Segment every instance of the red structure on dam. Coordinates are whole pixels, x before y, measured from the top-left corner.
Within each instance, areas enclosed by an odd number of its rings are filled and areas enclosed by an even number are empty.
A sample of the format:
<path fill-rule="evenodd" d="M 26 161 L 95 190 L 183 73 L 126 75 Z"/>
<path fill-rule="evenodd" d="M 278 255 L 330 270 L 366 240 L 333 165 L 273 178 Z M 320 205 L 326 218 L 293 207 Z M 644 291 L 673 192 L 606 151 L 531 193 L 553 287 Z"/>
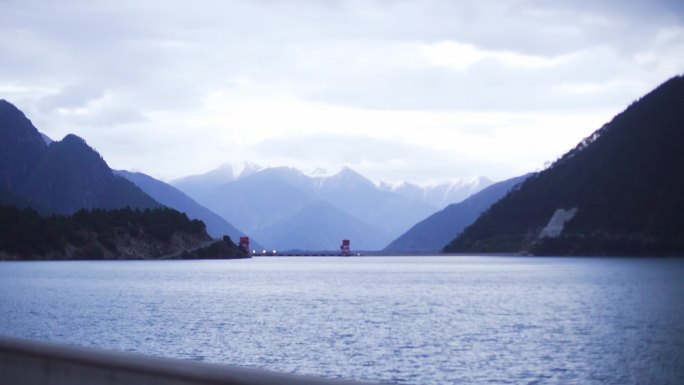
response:
<path fill-rule="evenodd" d="M 238 245 L 240 250 L 248 255 L 251 251 L 250 246 L 249 237 L 245 236 L 241 236 L 239 241 L 239 245 Z"/>
<path fill-rule="evenodd" d="M 342 242 L 342 244 L 340 247 L 342 257 L 343 256 L 349 256 L 351 255 L 350 244 L 350 240 L 346 239 L 345 238 Z"/>

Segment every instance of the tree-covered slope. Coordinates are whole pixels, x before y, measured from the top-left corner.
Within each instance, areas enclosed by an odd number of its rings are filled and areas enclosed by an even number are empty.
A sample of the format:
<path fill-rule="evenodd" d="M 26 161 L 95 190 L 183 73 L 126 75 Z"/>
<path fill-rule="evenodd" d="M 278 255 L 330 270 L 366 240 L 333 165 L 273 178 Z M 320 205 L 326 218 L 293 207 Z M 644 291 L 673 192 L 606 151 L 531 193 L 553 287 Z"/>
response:
<path fill-rule="evenodd" d="M 445 248 L 445 252 L 508 252 L 529 251 L 537 254 L 684 255 L 684 77 L 678 76 L 666 82 L 630 106 L 546 170 L 530 178 L 494 205 Z M 555 230 L 561 231 L 556 235 L 549 231 L 551 218 L 556 214 L 568 213 L 572 209 L 577 209 L 576 214 Z"/>
<path fill-rule="evenodd" d="M 204 224 L 200 221 L 188 219 L 186 215 L 172 209 L 164 208 L 142 210 L 133 210 L 129 208 L 109 210 L 81 210 L 70 216 L 55 215 L 44 217 L 31 209 L 0 205 L 0 259 L 141 259 L 170 258 L 220 258 L 245 257 L 228 238 L 215 242 L 206 233 Z"/>

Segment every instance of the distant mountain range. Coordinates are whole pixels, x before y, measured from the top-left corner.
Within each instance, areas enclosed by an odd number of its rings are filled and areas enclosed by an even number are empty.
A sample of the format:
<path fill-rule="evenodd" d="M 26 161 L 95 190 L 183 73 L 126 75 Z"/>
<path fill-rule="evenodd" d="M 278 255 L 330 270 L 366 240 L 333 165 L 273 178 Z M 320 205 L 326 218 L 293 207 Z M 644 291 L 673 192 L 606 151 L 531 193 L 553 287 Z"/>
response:
<path fill-rule="evenodd" d="M 224 235 L 228 235 L 236 242 L 245 234 L 241 231 L 237 229 L 223 218 L 196 202 L 184 193 L 167 183 L 160 181 L 142 173 L 122 170 L 116 170 L 114 173 L 125 178 L 133 183 L 158 202 L 165 206 L 170 207 L 187 214 L 189 218 L 200 219 L 205 223 L 207 232 L 214 238 L 220 238 Z M 258 241 L 251 239 L 251 246 L 256 249 L 261 249 L 262 247 Z"/>
<path fill-rule="evenodd" d="M 416 253 L 439 252 L 465 228 L 472 223 L 486 210 L 494 203 L 503 197 L 512 189 L 532 174 L 513 178 L 493 184 L 469 197 L 461 202 L 453 204 L 421 221 L 387 246 L 383 251 L 401 253 Z"/>
<path fill-rule="evenodd" d="M 235 241 L 242 233 L 224 219 L 201 206 L 173 187 L 143 174 L 123 171 L 113 172 L 102 157 L 82 139 L 74 135 L 68 135 L 59 141 L 54 141 L 39 132 L 20 110 L 6 100 L 0 100 L 0 204 L 8 204 L 23 207 L 31 207 L 43 214 L 71 214 L 82 209 L 157 208 L 165 206 L 184 212 L 192 219 L 199 219 L 205 222 L 208 231 L 215 239 L 227 234 Z"/>
<path fill-rule="evenodd" d="M 422 186 L 406 182 L 398 184 L 393 184 L 381 182 L 379 186 L 381 190 L 393 192 L 410 199 L 421 201 L 440 209 L 445 207 L 451 204 L 460 202 L 474 194 L 491 185 L 493 182 L 487 178 L 483 177 L 472 177 L 470 178 L 463 178 L 455 181 L 426 186 Z"/>
<path fill-rule="evenodd" d="M 443 250 L 447 252 L 518 252 L 540 254 L 589 255 L 684 255 L 684 96 L 684 77 L 676 76 L 641 98 L 542 172 L 494 184 L 480 177 L 434 186 L 423 187 L 407 183 L 377 185 L 348 167 L 333 175 L 308 174 L 289 167 L 266 168 L 247 163 L 240 166 L 225 165 L 206 174 L 190 176 L 167 184 L 140 173 L 113 172 L 102 157 L 75 134 L 55 142 L 39 132 L 20 110 L 5 100 L 0 100 L 0 204 L 8 206 L 7 215 L 25 218 L 29 230 L 34 213 L 12 211 L 11 206 L 30 207 L 43 214 L 72 214 L 82 209 L 157 209 L 165 205 L 203 220 L 214 237 L 227 234 L 233 239 L 243 235 L 228 220 L 270 249 L 337 250 L 343 238 L 352 240 L 352 249 L 410 252 L 434 251 L 453 238 Z M 58 222 L 45 222 L 46 230 Z"/>
<path fill-rule="evenodd" d="M 40 133 L 18 108 L 2 99 L 0 107 L 0 203 L 33 208 L 44 214 L 71 214 L 81 209 L 154 208 L 165 206 L 184 212 L 192 219 L 201 219 L 212 236 L 218 238 L 225 234 L 236 240 L 242 235 L 250 235 L 253 248 L 262 248 L 262 243 L 270 249 L 336 250 L 343 239 L 351 239 L 353 248 L 360 250 L 379 250 L 418 221 L 438 210 L 446 202 L 458 200 L 490 183 L 484 177 L 433 187 L 421 187 L 405 183 L 392 189 L 387 185 L 378 186 L 348 167 L 333 175 L 318 172 L 308 175 L 291 167 L 265 168 L 254 164 L 224 165 L 206 174 L 186 177 L 173 182 L 175 187 L 141 173 L 111 170 L 103 158 L 82 139 L 74 135 L 55 141 Z M 238 230 L 231 222 L 243 230 Z"/>
<path fill-rule="evenodd" d="M 684 255 L 684 77 L 678 76 L 669 80 L 633 104 L 545 170 L 531 177 L 495 204 L 444 249 L 448 252 L 528 252 L 536 254 L 591 255 Z"/>
<path fill-rule="evenodd" d="M 308 250 L 336 250 L 340 245 L 342 239 L 351 239 L 353 248 L 359 250 L 379 250 L 418 221 L 439 210 L 440 206 L 429 204 L 461 199 L 469 191 L 476 191 L 491 182 L 483 178 L 475 178 L 471 182 L 429 188 L 413 187 L 421 191 L 411 196 L 409 184 L 394 188 L 384 185 L 378 186 L 350 168 L 344 168 L 334 175 L 308 174 L 296 169 L 286 167 L 264 168 L 251 163 L 236 167 L 226 165 L 205 174 L 182 178 L 170 183 L 200 203 L 223 217 L 228 218 L 239 227 L 269 247 L 284 250 L 294 248 Z"/>
<path fill-rule="evenodd" d="M 221 186 L 225 184 L 250 175 L 263 169 L 262 167 L 252 163 L 247 162 L 234 166 L 227 163 L 222 165 L 216 169 L 200 175 L 193 175 L 174 180 L 171 184 L 187 194 L 191 196 L 201 196 L 207 191 L 217 186 Z"/>

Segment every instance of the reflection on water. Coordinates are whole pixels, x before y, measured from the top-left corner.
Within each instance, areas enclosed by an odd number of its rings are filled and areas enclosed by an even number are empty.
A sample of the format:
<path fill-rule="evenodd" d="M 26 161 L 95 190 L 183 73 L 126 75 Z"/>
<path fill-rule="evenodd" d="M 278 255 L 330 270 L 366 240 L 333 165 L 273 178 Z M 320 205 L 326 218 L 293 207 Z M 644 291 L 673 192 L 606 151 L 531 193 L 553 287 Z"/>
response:
<path fill-rule="evenodd" d="M 684 383 L 684 260 L 663 259 L 539 258 L 498 257 L 366 257 L 358 258 L 263 258 L 236 261 L 0 262 L 0 333 L 9 335 L 166 356 L 264 368 L 273 370 L 396 383 L 426 384 L 541 383 L 586 384 Z"/>

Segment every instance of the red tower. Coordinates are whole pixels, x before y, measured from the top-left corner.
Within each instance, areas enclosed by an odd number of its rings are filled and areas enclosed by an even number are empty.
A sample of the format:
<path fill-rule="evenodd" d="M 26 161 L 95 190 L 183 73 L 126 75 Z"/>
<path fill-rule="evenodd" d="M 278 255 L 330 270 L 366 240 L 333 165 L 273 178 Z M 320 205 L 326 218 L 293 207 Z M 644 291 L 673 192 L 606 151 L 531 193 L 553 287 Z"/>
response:
<path fill-rule="evenodd" d="M 350 246 L 350 240 L 346 239 L 345 238 L 342 242 L 342 244 L 340 247 L 342 257 L 343 256 L 349 256 L 351 255 Z"/>
<path fill-rule="evenodd" d="M 241 236 L 240 238 L 239 245 L 240 250 L 244 252 L 245 254 L 249 254 L 251 249 L 250 248 L 249 241 L 249 237 L 245 236 Z"/>

